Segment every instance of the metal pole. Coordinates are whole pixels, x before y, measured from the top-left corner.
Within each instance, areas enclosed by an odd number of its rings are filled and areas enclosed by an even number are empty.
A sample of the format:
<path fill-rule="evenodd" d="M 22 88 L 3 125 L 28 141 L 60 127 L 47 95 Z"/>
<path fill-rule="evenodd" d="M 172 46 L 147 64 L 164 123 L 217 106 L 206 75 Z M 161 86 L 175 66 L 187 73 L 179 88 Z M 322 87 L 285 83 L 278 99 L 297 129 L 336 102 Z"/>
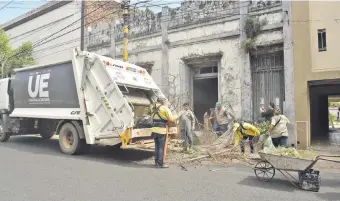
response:
<path fill-rule="evenodd" d="M 123 48 L 123 61 L 128 61 L 128 54 L 127 50 L 128 42 L 128 35 L 129 11 L 129 7 L 130 1 L 128 0 L 124 0 L 122 5 L 123 13 L 124 26 L 123 31 L 124 35 Z"/>
<path fill-rule="evenodd" d="M 81 37 L 80 35 L 81 39 L 81 42 L 80 47 L 81 51 L 85 50 L 84 49 L 84 36 L 85 20 L 84 18 L 85 14 L 85 0 L 82 0 L 81 5 Z"/>

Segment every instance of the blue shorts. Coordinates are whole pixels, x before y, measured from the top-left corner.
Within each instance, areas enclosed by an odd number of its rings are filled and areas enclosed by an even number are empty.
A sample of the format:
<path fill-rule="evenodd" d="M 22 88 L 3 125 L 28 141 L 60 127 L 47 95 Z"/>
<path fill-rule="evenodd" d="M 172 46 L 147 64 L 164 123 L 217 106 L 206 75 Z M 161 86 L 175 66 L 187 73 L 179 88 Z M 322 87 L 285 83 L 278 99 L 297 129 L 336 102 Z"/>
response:
<path fill-rule="evenodd" d="M 288 137 L 286 136 L 282 136 L 277 138 L 272 138 L 272 141 L 275 147 L 281 146 L 279 147 L 286 147 L 288 142 Z"/>

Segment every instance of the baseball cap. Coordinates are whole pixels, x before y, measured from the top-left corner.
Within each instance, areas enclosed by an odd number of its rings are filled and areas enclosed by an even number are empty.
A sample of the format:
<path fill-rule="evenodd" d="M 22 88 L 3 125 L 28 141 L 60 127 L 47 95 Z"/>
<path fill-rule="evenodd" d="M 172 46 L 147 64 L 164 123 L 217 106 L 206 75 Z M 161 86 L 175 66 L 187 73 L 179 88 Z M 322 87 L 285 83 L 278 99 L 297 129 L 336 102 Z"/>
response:
<path fill-rule="evenodd" d="M 216 102 L 216 107 L 221 106 L 221 103 L 220 102 Z"/>

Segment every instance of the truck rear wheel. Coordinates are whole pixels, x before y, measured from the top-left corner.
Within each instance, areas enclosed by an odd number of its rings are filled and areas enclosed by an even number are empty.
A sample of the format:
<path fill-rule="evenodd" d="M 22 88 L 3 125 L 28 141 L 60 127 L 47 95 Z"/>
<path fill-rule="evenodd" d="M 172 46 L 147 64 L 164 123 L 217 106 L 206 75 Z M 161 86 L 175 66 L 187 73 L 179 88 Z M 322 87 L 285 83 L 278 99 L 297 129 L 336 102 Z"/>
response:
<path fill-rule="evenodd" d="M 79 138 L 79 134 L 75 126 L 71 123 L 66 123 L 64 124 L 63 124 L 59 132 L 59 143 L 61 151 L 66 154 L 73 155 L 78 154 L 83 151 L 82 150 L 85 144 L 85 142 Z"/>
<path fill-rule="evenodd" d="M 10 138 L 10 134 L 5 132 L 4 131 L 3 127 L 4 126 L 0 125 L 0 142 L 5 142 Z"/>

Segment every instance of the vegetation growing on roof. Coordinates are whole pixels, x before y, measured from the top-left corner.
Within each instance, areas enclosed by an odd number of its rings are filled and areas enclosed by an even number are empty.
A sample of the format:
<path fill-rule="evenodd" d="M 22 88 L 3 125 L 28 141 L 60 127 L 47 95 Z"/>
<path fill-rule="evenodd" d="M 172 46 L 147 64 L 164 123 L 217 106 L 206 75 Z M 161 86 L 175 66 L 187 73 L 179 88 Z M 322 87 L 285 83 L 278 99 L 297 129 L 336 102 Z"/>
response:
<path fill-rule="evenodd" d="M 242 41 L 241 46 L 243 48 L 248 52 L 254 49 L 256 49 L 256 40 L 258 35 L 260 34 L 262 27 L 266 25 L 267 24 L 267 20 L 266 19 L 260 20 L 259 17 L 255 17 L 251 16 L 252 17 L 247 17 L 244 29 L 245 29 L 245 31 L 247 38 L 246 40 Z"/>

